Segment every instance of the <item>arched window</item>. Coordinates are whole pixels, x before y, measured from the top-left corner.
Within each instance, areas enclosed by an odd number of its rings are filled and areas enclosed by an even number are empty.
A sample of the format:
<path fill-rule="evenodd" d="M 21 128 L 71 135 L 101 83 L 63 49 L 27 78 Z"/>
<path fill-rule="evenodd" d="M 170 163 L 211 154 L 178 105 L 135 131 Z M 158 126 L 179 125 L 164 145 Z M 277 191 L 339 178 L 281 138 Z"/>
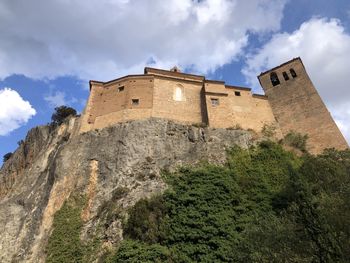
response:
<path fill-rule="evenodd" d="M 286 81 L 290 80 L 289 79 L 289 76 L 288 76 L 287 72 L 283 72 L 283 76 Z"/>
<path fill-rule="evenodd" d="M 297 77 L 297 75 L 294 69 L 292 68 L 291 67 L 290 72 L 292 77 L 295 78 Z"/>
<path fill-rule="evenodd" d="M 280 83 L 279 79 L 276 73 L 274 72 L 273 71 L 270 75 L 270 79 L 273 86 L 279 85 Z"/>
<path fill-rule="evenodd" d="M 173 99 L 176 101 L 183 101 L 184 99 L 184 91 L 182 86 L 180 85 L 178 85 L 175 87 Z"/>

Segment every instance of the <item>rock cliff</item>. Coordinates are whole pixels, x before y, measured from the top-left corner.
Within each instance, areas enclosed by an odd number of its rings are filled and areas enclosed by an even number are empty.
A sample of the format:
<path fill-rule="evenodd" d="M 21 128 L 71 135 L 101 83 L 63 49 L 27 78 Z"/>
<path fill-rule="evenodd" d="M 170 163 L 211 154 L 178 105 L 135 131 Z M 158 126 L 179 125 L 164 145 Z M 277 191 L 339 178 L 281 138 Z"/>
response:
<path fill-rule="evenodd" d="M 105 247 L 116 245 L 123 237 L 121 218 L 114 218 L 107 223 L 103 214 L 111 202 L 119 209 L 119 213 L 126 214 L 128 208 L 141 198 L 161 192 L 167 187 L 160 176 L 163 170 L 171 171 L 182 165 L 190 165 L 202 161 L 221 163 L 225 162 L 225 149 L 235 144 L 245 148 L 253 142 L 249 131 L 202 128 L 179 124 L 167 120 L 152 119 L 122 123 L 104 129 L 78 134 L 79 118 L 73 118 L 56 128 L 43 126 L 32 129 L 13 155 L 3 166 L 0 171 L 0 228 L 2 232 L 0 236 L 0 262 L 45 262 L 45 247 L 51 234 L 54 215 L 62 206 L 67 199 L 73 195 L 84 195 L 86 199 L 81 215 L 84 224 L 80 239 L 87 240 L 97 231 L 97 226 L 104 225 L 99 233 Z"/>

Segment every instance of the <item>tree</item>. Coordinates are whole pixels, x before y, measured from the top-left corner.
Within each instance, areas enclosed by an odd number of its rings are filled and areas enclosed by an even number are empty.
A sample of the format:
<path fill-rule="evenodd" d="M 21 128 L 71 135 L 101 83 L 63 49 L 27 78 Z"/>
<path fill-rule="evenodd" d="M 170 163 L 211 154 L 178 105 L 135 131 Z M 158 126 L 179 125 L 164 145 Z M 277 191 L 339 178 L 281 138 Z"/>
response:
<path fill-rule="evenodd" d="M 14 154 L 11 152 L 7 153 L 3 156 L 3 160 L 4 164 L 9 158 L 10 160 L 10 157 Z"/>
<path fill-rule="evenodd" d="M 52 122 L 52 124 L 57 125 L 58 125 L 62 124 L 65 119 L 70 116 L 76 116 L 77 114 L 76 110 L 73 108 L 65 106 L 55 107 L 55 112 L 53 113 L 51 118 Z"/>

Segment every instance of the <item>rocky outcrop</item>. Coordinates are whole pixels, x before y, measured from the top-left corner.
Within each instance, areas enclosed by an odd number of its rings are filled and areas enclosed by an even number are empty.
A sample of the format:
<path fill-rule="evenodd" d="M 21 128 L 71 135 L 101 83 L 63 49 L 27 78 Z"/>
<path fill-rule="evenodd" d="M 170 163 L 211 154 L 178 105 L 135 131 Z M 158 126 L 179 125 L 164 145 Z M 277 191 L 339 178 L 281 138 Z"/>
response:
<path fill-rule="evenodd" d="M 252 142 L 250 133 L 245 131 L 203 128 L 179 124 L 166 120 L 152 119 L 122 123 L 100 130 L 92 131 L 78 135 L 79 119 L 73 119 L 55 129 L 45 126 L 38 127 L 30 131 L 15 153 L 3 166 L 0 171 L 0 227 L 3 231 L 0 236 L 0 262 L 45 262 L 45 246 L 52 229 L 53 216 L 70 196 L 77 194 L 84 195 L 87 200 L 81 215 L 84 225 L 81 239 L 89 239 L 92 233 L 96 233 L 97 226 L 103 225 L 103 231 L 99 233 L 104 241 L 104 247 L 119 242 L 122 238 L 121 218 L 111 218 L 107 223 L 102 215 L 111 203 L 122 214 L 139 199 L 164 191 L 166 185 L 160 176 L 163 170 L 173 170 L 182 165 L 194 164 L 203 160 L 219 163 L 225 162 L 225 149 L 235 144 L 247 148 Z"/>

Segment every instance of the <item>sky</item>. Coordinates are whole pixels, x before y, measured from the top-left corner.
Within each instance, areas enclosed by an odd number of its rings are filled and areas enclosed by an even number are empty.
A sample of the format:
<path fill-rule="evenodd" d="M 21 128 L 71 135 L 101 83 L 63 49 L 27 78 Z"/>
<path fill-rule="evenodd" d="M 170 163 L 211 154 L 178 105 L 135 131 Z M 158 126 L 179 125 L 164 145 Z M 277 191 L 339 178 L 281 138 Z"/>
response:
<path fill-rule="evenodd" d="M 14 151 L 31 128 L 49 123 L 55 107 L 65 105 L 73 107 L 79 112 L 83 110 L 89 94 L 88 80 L 108 81 L 128 74 L 142 74 L 145 66 L 168 69 L 176 65 L 185 72 L 204 75 L 209 79 L 224 80 L 227 84 L 250 87 L 256 93 L 263 93 L 256 76 L 268 69 L 300 56 L 314 84 L 346 139 L 350 143 L 350 90 L 347 77 L 350 73 L 350 0 L 149 0 L 91 0 L 87 1 L 69 0 L 0 0 L 0 160 L 4 154 Z"/>

